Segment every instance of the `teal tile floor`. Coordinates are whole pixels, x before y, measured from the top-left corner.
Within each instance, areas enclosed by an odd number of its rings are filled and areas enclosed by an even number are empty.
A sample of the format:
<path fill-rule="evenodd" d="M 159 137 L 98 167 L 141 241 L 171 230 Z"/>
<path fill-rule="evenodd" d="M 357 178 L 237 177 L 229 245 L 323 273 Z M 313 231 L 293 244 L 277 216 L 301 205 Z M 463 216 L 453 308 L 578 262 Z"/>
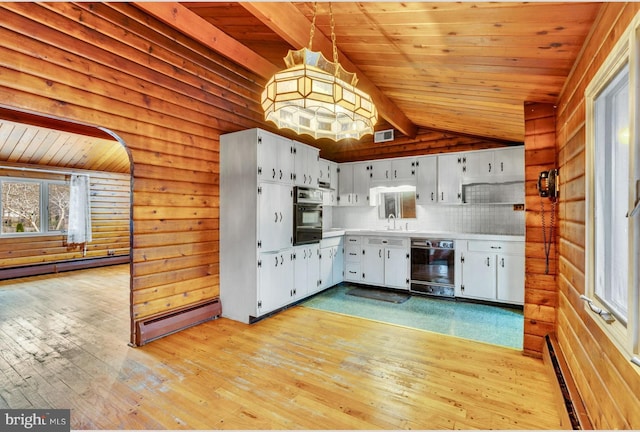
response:
<path fill-rule="evenodd" d="M 348 291 L 355 286 L 346 283 L 342 283 L 303 302 L 302 306 L 345 314 L 459 337 L 522 350 L 524 318 L 521 310 L 496 306 L 446 300 L 422 296 L 413 296 L 405 302 L 400 304 L 347 295 Z"/>

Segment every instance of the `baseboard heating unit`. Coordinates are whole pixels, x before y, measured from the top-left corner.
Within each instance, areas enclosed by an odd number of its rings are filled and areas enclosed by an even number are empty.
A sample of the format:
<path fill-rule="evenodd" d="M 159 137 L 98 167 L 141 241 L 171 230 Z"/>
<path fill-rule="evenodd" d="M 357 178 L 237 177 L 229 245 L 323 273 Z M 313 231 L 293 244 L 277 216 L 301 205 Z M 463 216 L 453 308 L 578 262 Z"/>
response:
<path fill-rule="evenodd" d="M 558 383 L 556 397 L 561 417 L 562 426 L 566 429 L 581 430 L 592 430 L 593 428 L 583 403 L 564 357 L 554 334 L 546 335 L 543 350 L 543 359 L 553 383 Z M 562 411 L 562 407 L 567 408 Z"/>
<path fill-rule="evenodd" d="M 173 312 L 164 316 L 154 317 L 136 323 L 136 330 L 134 346 L 141 346 L 149 342 L 198 324 L 215 319 L 221 315 L 221 304 L 219 299 L 215 299 L 205 303 L 181 310 Z"/>

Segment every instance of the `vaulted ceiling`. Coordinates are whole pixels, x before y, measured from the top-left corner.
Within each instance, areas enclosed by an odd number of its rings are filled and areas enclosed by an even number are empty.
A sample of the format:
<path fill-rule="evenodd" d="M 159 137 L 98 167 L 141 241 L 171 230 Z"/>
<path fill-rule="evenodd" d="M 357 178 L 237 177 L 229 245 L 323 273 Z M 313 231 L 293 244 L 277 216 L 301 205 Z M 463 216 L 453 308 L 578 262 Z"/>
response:
<path fill-rule="evenodd" d="M 601 4 L 593 2 L 584 3 L 424 2 L 334 2 L 332 6 L 339 60 L 346 70 L 358 73 L 359 87 L 371 94 L 383 119 L 380 129 L 390 125 L 406 136 L 414 135 L 419 127 L 513 142 L 522 142 L 524 138 L 524 102 L 555 103 L 576 58 L 596 18 Z M 143 2 L 138 5 L 163 20 L 161 9 L 171 10 L 172 16 L 164 21 L 201 41 L 207 32 L 216 31 L 239 44 L 230 49 L 229 43 L 218 38 L 209 45 L 267 79 L 275 70 L 284 69 L 283 58 L 289 50 L 308 46 L 314 3 L 286 2 L 195 2 L 191 3 L 160 3 L 155 11 Z M 317 5 L 315 35 L 312 48 L 323 52 L 327 58 L 331 58 L 330 3 L 320 1 Z M 177 15 L 184 17 L 190 14 L 206 25 L 181 28 Z M 256 55 L 250 58 L 240 47 Z"/>
<path fill-rule="evenodd" d="M 524 141 L 524 103 L 529 102 L 556 103 L 577 56 L 597 19 L 601 3 L 591 2 L 542 3 L 468 2 L 340 2 L 330 3 L 320 2 L 315 5 L 316 25 L 312 48 L 332 60 L 331 15 L 334 19 L 339 62 L 349 71 L 358 73 L 359 87 L 371 94 L 381 116 L 376 130 L 395 128 L 397 138 L 415 137 L 418 132 L 430 131 L 436 138 L 447 139 L 453 134 L 478 146 L 492 140 L 510 144 Z M 315 3 L 287 2 L 156 2 L 140 2 L 136 6 L 255 73 L 265 81 L 284 67 L 283 58 L 289 50 L 308 47 Z M 26 129 L 12 120 L 10 113 L 1 113 L 6 121 L 0 122 L 0 158 L 9 162 L 128 172 L 129 160 L 125 150 L 108 136 L 83 130 L 54 136 L 55 125 L 31 125 L 46 127 Z M 362 154 L 372 140 L 368 135 L 358 145 L 336 160 L 346 160 Z M 45 144 L 55 139 L 57 152 L 45 151 Z M 336 145 L 327 153 L 336 155 L 338 145 L 321 143 L 319 147 Z"/>

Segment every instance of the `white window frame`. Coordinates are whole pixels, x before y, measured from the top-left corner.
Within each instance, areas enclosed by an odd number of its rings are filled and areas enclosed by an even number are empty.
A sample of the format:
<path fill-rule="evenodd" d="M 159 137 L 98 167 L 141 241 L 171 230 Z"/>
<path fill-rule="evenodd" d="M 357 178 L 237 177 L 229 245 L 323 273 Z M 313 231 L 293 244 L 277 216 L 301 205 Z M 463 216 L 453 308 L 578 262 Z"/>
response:
<path fill-rule="evenodd" d="M 638 88 L 640 68 L 640 12 L 634 18 L 590 83 L 585 91 L 586 135 L 586 208 L 585 295 L 593 301 L 593 306 L 607 311 L 607 305 L 599 300 L 596 294 L 596 252 L 595 183 L 595 139 L 595 100 L 624 66 L 629 63 L 629 111 L 630 115 L 629 134 L 629 189 L 626 208 L 633 209 L 637 199 L 636 183 L 640 178 L 640 140 L 638 135 L 640 124 L 639 112 L 636 107 L 640 101 L 640 92 Z M 629 249 L 627 262 L 628 280 L 627 324 L 623 323 L 616 319 L 613 323 L 608 323 L 595 313 L 586 301 L 584 307 L 588 314 L 623 354 L 630 358 L 639 354 L 640 306 L 640 284 L 638 264 L 640 260 L 640 213 L 634 217 L 627 218 L 628 227 Z"/>
<path fill-rule="evenodd" d="M 53 230 L 48 226 L 49 220 L 49 199 L 49 185 L 54 184 L 69 186 L 69 182 L 60 180 L 50 180 L 30 178 L 14 177 L 10 177 L 1 177 L 0 182 L 35 183 L 40 185 L 40 193 L 39 197 L 40 205 L 40 232 L 3 233 L 0 228 L 0 238 L 19 237 L 44 236 L 48 235 L 64 233 L 66 230 Z M 4 204 L 0 194 L 0 214 L 4 214 L 2 212 Z"/>

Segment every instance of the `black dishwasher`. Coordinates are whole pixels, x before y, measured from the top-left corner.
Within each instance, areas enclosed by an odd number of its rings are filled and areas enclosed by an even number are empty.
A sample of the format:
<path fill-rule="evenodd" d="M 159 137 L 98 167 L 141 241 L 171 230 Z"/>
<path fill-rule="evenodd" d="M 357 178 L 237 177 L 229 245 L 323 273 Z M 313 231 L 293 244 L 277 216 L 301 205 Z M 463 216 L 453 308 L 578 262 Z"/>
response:
<path fill-rule="evenodd" d="M 415 238 L 411 240 L 411 281 L 410 288 L 412 292 L 451 298 L 455 297 L 455 244 L 453 240 L 433 239 L 421 239 Z"/>

